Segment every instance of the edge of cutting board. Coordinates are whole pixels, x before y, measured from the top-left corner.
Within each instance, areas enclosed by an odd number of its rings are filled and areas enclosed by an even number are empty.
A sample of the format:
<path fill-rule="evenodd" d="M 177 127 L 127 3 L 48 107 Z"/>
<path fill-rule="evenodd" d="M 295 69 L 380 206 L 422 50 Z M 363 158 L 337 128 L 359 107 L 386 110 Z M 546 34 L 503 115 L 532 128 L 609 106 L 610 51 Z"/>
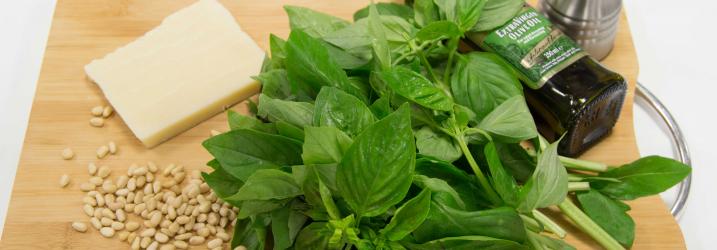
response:
<path fill-rule="evenodd" d="M 114 173 L 123 173 L 131 163 L 141 163 L 152 160 L 160 164 L 179 163 L 191 169 L 208 170 L 204 165 L 210 157 L 201 147 L 200 142 L 208 137 L 211 129 L 226 131 L 225 115 L 218 115 L 173 139 L 151 150 L 143 147 L 116 115 L 108 120 L 104 128 L 93 128 L 88 125 L 90 107 L 106 103 L 100 90 L 85 77 L 83 66 L 91 60 L 100 57 L 129 42 L 160 23 L 162 18 L 188 4 L 194 0 L 64 0 L 58 1 L 17 173 L 15 180 L 0 249 L 126 249 L 127 245 L 114 240 L 103 239 L 94 229 L 83 234 L 73 231 L 70 226 L 72 221 L 88 221 L 81 211 L 81 198 L 84 194 L 78 190 L 79 183 L 87 180 L 86 165 L 91 161 L 112 167 Z M 623 13 L 614 51 L 603 63 L 626 77 L 629 83 L 629 92 L 618 123 L 610 136 L 581 157 L 585 159 L 597 160 L 616 165 L 631 161 L 639 157 L 634 135 L 632 116 L 632 103 L 638 67 L 637 60 L 626 18 Z M 268 48 L 268 36 L 270 32 L 286 38 L 289 32 L 288 22 L 281 5 L 286 4 L 301 5 L 349 19 L 356 10 L 370 1 L 319 1 L 299 0 L 235 1 L 221 0 L 235 16 L 244 29 L 262 48 Z M 658 195 L 630 202 L 637 233 L 633 249 L 685 249 L 682 233 Z M 95 149 L 111 140 L 118 144 L 121 153 L 100 160 L 94 158 Z M 579 233 L 569 235 L 568 241 L 580 249 L 599 249 L 588 236 Z M 77 157 L 69 161 L 62 160 L 59 153 L 66 147 L 73 147 Z M 67 189 L 61 189 L 57 183 L 61 174 L 69 174 L 73 180 Z M 556 219 L 570 232 L 578 230 L 563 218 Z M 246 106 L 241 103 L 232 109 L 246 113 Z"/>

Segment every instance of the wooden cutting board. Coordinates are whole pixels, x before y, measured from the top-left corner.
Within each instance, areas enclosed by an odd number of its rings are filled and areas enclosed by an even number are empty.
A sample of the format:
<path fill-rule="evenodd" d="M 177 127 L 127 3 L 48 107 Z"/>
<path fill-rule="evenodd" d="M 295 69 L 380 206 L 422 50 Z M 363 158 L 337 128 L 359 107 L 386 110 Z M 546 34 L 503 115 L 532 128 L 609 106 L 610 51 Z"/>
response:
<path fill-rule="evenodd" d="M 15 182 L 0 249 L 128 249 L 127 245 L 116 239 L 105 239 L 92 229 L 83 234 L 73 231 L 69 225 L 74 221 L 88 221 L 81 209 L 83 193 L 77 187 L 88 179 L 86 167 L 89 162 L 110 166 L 115 174 L 124 173 L 131 163 L 144 163 L 150 159 L 162 165 L 172 163 L 183 164 L 189 168 L 207 170 L 204 165 L 211 157 L 199 144 L 207 138 L 211 129 L 226 131 L 225 114 L 218 115 L 173 139 L 153 149 L 147 149 L 134 137 L 118 115 L 112 116 L 103 128 L 93 128 L 88 123 L 91 107 L 107 104 L 100 89 L 85 77 L 83 66 L 93 59 L 98 58 L 135 39 L 159 24 L 164 17 L 189 4 L 195 0 L 65 0 L 58 1 Z M 629 93 L 620 119 L 611 136 L 584 155 L 585 159 L 597 160 L 616 165 L 635 160 L 639 156 L 635 141 L 632 117 L 632 102 L 638 66 L 629 28 L 623 14 L 614 51 L 603 63 L 628 78 L 630 84 Z M 268 34 L 273 33 L 285 38 L 289 32 L 288 20 L 282 8 L 284 4 L 305 6 L 350 20 L 354 11 L 366 5 L 369 1 L 353 1 L 267 0 L 257 1 L 223 0 L 246 32 L 263 48 L 268 48 Z M 681 231 L 658 196 L 653 196 L 629 203 L 638 229 L 634 249 L 685 249 Z M 567 240 L 580 249 L 599 248 L 587 235 L 572 232 Z M 113 140 L 119 146 L 119 153 L 100 160 L 95 159 L 95 149 Z M 72 160 L 66 161 L 61 158 L 61 151 L 67 147 L 73 148 L 77 156 Z M 57 184 L 62 174 L 69 174 L 73 180 L 65 190 Z M 570 232 L 578 231 L 569 222 L 559 219 Z M 245 112 L 246 107 L 242 104 L 233 108 Z"/>

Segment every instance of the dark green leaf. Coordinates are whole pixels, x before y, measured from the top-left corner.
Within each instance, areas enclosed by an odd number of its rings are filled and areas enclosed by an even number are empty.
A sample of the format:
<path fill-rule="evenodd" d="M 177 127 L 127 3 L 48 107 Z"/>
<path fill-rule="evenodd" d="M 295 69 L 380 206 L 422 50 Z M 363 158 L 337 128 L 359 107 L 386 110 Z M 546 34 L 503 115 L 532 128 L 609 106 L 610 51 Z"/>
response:
<path fill-rule="evenodd" d="M 388 115 L 393 111 L 390 105 L 390 101 L 389 98 L 385 97 L 381 97 L 375 101 L 374 102 L 369 108 L 377 118 L 381 119 Z"/>
<path fill-rule="evenodd" d="M 462 32 L 460 31 L 458 26 L 454 23 L 450 21 L 439 21 L 428 24 L 416 33 L 416 38 L 421 41 L 425 41 L 440 40 L 459 37 L 462 36 Z"/>
<path fill-rule="evenodd" d="M 378 63 L 382 69 L 386 70 L 392 65 L 391 58 L 391 52 L 386 35 L 386 33 L 384 30 L 384 25 L 379 14 L 376 8 L 374 3 L 369 6 L 369 14 L 367 19 L 368 21 L 368 26 L 367 30 L 371 38 L 371 44 L 373 48 L 373 52 L 374 58 Z"/>
<path fill-rule="evenodd" d="M 522 96 L 523 93 L 521 85 L 518 79 L 507 64 L 495 54 L 486 52 L 473 52 L 463 56 L 458 57 L 455 70 L 451 78 L 451 87 L 456 102 L 472 109 L 476 114 L 476 118 L 479 122 L 498 106 L 510 98 L 516 96 Z"/>
<path fill-rule="evenodd" d="M 460 158 L 463 154 L 458 145 L 454 142 L 452 138 L 444 134 L 437 133 L 427 126 L 425 126 L 415 132 L 416 142 L 416 146 L 420 154 L 436 158 L 448 162 L 452 162 Z"/>
<path fill-rule="evenodd" d="M 523 212 L 529 212 L 537 208 L 542 208 L 561 203 L 566 197 L 568 190 L 567 172 L 558 158 L 557 149 L 558 141 L 548 146 L 538 157 L 537 166 L 532 176 L 519 192 L 520 202 L 518 209 Z"/>
<path fill-rule="evenodd" d="M 490 113 L 478 124 L 478 128 L 482 129 L 490 133 L 492 137 L 498 141 L 512 143 L 536 137 L 538 134 L 537 129 L 523 96 L 514 96 L 501 104 Z"/>
<path fill-rule="evenodd" d="M 338 47 L 331 44 L 325 43 L 324 45 L 328 50 L 329 56 L 343 69 L 351 70 L 352 69 L 360 69 L 368 65 L 370 59 L 364 58 L 359 55 L 355 55 L 343 49 Z"/>
<path fill-rule="evenodd" d="M 235 130 L 212 137 L 203 142 L 203 146 L 217 159 L 223 169 L 234 177 L 245 182 L 256 170 L 263 169 L 276 169 L 280 167 L 301 164 L 301 143 L 292 139 L 281 136 L 264 133 L 252 130 L 241 129 Z"/>
<path fill-rule="evenodd" d="M 691 171 L 690 167 L 672 159 L 659 156 L 649 156 L 637 160 L 633 162 L 600 174 L 600 177 L 608 177 L 615 178 L 622 181 L 618 183 L 612 182 L 594 182 L 594 187 L 604 194 L 615 199 L 626 200 L 631 200 L 636 198 L 658 194 L 668 189 L 683 180 Z"/>
<path fill-rule="evenodd" d="M 283 207 L 289 200 L 248 200 L 246 201 L 241 201 L 241 205 L 237 216 L 238 219 L 243 219 L 247 218 L 261 214 L 267 213 L 279 208 Z M 228 200 L 231 202 L 240 202 L 235 200 Z"/>
<path fill-rule="evenodd" d="M 262 132 L 269 133 L 274 133 L 277 131 L 272 124 L 266 124 L 257 119 L 256 118 L 240 114 L 230 109 L 227 113 L 228 117 L 227 117 L 230 129 L 233 130 L 246 129 L 250 129 Z"/>
<path fill-rule="evenodd" d="M 253 222 L 249 219 L 244 219 L 242 220 L 238 220 L 234 226 L 234 232 L 231 243 L 231 247 L 234 248 L 240 245 L 244 246 L 250 250 L 264 250 L 264 244 L 263 240 L 264 236 L 259 235 L 261 232 L 261 230 L 257 230 L 252 226 Z"/>
<path fill-rule="evenodd" d="M 409 200 L 396 210 L 396 212 L 388 224 L 382 229 L 380 231 L 388 240 L 395 241 L 399 241 L 408 235 L 419 226 L 422 224 L 429 212 L 431 197 L 431 192 L 429 189 L 425 189 L 415 197 Z"/>
<path fill-rule="evenodd" d="M 415 0 L 413 4 L 414 14 L 416 22 L 421 26 L 425 26 L 432 22 L 439 20 L 438 9 L 434 4 L 433 0 Z"/>
<path fill-rule="evenodd" d="M 321 217 L 325 220 L 328 219 L 321 197 L 319 187 L 319 178 L 314 170 L 314 166 L 309 166 L 300 165 L 296 166 L 292 166 L 292 174 L 296 182 L 301 188 L 304 195 L 304 199 L 312 208 L 312 212 L 308 213 L 314 220 L 318 219 L 314 217 Z"/>
<path fill-rule="evenodd" d="M 461 197 L 455 189 L 445 181 L 441 179 L 435 178 L 430 178 L 426 176 L 420 175 L 414 175 L 413 183 L 417 186 L 423 189 L 429 189 L 432 193 L 432 197 L 431 199 L 445 205 L 460 209 L 465 209 L 466 205 Z"/>
<path fill-rule="evenodd" d="M 487 0 L 480 16 L 476 24 L 472 30 L 475 31 L 488 31 L 496 28 L 506 23 L 517 14 L 522 9 L 525 4 L 525 0 Z"/>
<path fill-rule="evenodd" d="M 485 147 L 484 151 L 491 175 L 492 185 L 505 203 L 514 208 L 518 203 L 518 188 L 516 183 L 512 176 L 510 176 L 504 168 L 494 143 L 490 142 Z"/>
<path fill-rule="evenodd" d="M 260 94 L 259 98 L 258 115 L 265 117 L 269 120 L 274 122 L 279 121 L 283 121 L 301 128 L 311 125 L 314 109 L 314 105 L 306 102 L 297 102 L 274 99 L 263 94 Z"/>
<path fill-rule="evenodd" d="M 304 131 L 300 128 L 286 122 L 280 120 L 275 123 L 275 124 L 278 134 L 298 141 L 303 141 L 304 139 Z"/>
<path fill-rule="evenodd" d="M 307 226 L 302 229 L 296 239 L 294 249 L 311 249 L 313 250 L 328 249 L 328 244 L 329 238 L 335 233 L 328 227 L 328 223 L 324 222 L 313 222 Z"/>
<path fill-rule="evenodd" d="M 537 244 L 539 244 L 545 248 L 552 250 L 576 250 L 576 248 L 570 245 L 563 240 L 554 238 L 541 234 L 534 233 L 529 231 L 528 234 L 531 239 L 531 242 L 536 241 Z"/>
<path fill-rule="evenodd" d="M 307 217 L 298 211 L 292 209 L 291 204 L 288 205 L 280 209 L 275 210 L 271 212 L 271 218 L 272 222 L 271 224 L 274 247 L 273 249 L 278 250 L 286 249 L 292 246 L 299 231 L 306 221 Z"/>
<path fill-rule="evenodd" d="M 518 250 L 529 249 L 526 247 L 516 242 L 512 241 L 499 239 L 483 236 L 460 236 L 456 237 L 450 237 L 434 240 L 421 244 L 416 244 L 407 242 L 403 243 L 405 247 L 415 250 L 435 250 L 439 249 L 462 250 L 473 250 L 477 249 L 486 250 Z"/>
<path fill-rule="evenodd" d="M 420 105 L 434 110 L 449 111 L 453 109 L 453 103 L 451 99 L 442 89 L 437 87 L 422 75 L 404 67 L 395 67 L 380 73 L 382 80 L 394 91 L 398 94 Z"/>
<path fill-rule="evenodd" d="M 318 38 L 322 37 L 331 32 L 342 28 L 350 24 L 348 21 L 326 14 L 312 10 L 311 9 L 297 6 L 283 6 L 289 18 L 290 26 L 292 31 L 301 30 L 314 37 Z"/>
<path fill-rule="evenodd" d="M 212 173 L 202 173 L 203 180 L 207 183 L 217 196 L 218 197 L 224 199 L 236 193 L 243 184 L 243 182 L 233 177 L 228 173 L 224 171 L 221 167 L 215 169 Z"/>
<path fill-rule="evenodd" d="M 262 84 L 262 94 L 272 98 L 277 99 L 296 101 L 310 101 L 311 97 L 308 93 L 304 93 L 301 89 L 294 90 L 288 80 L 286 69 L 275 69 L 262 73 L 254 78 Z"/>
<path fill-rule="evenodd" d="M 514 241 L 521 243 L 526 239 L 526 232 L 522 220 L 514 208 L 503 207 L 480 211 L 465 211 L 453 208 L 443 203 L 432 200 L 429 215 L 421 226 L 413 232 L 416 241 L 421 243 L 448 237 L 469 236 L 467 235 L 485 236 Z"/>
<path fill-rule="evenodd" d="M 336 88 L 328 87 L 324 87 L 317 97 L 316 102 L 313 120 L 313 124 L 317 126 L 330 126 L 335 127 L 351 135 L 356 135 L 375 122 L 376 120 L 371 111 L 362 101 Z"/>
<path fill-rule="evenodd" d="M 495 143 L 501 161 L 506 170 L 517 180 L 521 182 L 526 182 L 533 172 L 536 165 L 535 159 L 529 155 L 527 153 L 519 143 Z"/>
<path fill-rule="evenodd" d="M 487 0 L 457 0 L 456 5 L 456 11 L 457 13 L 455 22 L 456 22 L 462 31 L 467 31 L 474 27 L 478 21 L 481 15 Z"/>
<path fill-rule="evenodd" d="M 407 20 L 412 19 L 414 15 L 413 10 L 409 6 L 401 4 L 395 3 L 377 3 L 376 6 L 378 13 L 383 16 L 390 15 L 399 17 Z M 353 18 L 355 22 L 366 17 L 368 17 L 369 11 L 369 6 L 361 9 L 354 13 Z"/>
<path fill-rule="evenodd" d="M 369 127 L 356 137 L 353 144 L 346 152 L 337 171 L 337 185 L 342 196 L 354 211 L 360 216 L 375 216 L 386 212 L 389 208 L 402 200 L 406 194 L 410 186 L 415 163 L 415 148 L 410 119 L 410 109 L 408 105 L 404 105 L 395 112 Z"/>
<path fill-rule="evenodd" d="M 345 72 L 329 54 L 329 50 L 322 41 L 315 38 L 299 30 L 293 30 L 290 35 L 286 45 L 287 58 L 286 63 L 286 67 L 289 80 L 297 90 L 305 91 L 313 96 L 320 90 L 322 86 L 332 86 L 337 87 L 361 99 L 367 98 L 362 95 L 362 91 L 351 84 Z"/>
<path fill-rule="evenodd" d="M 341 131 L 334 127 L 307 127 L 304 129 L 305 135 L 305 140 L 303 146 L 303 150 L 302 157 L 305 164 L 328 164 L 341 162 L 341 160 L 344 154 L 353 142 L 351 138 Z"/>
<path fill-rule="evenodd" d="M 302 194 L 301 189 L 290 174 L 276 169 L 261 169 L 252 174 L 238 192 L 227 199 L 240 201 L 253 200 L 260 200 L 283 199 L 294 197 Z"/>
<path fill-rule="evenodd" d="M 578 193 L 577 196 L 583 210 L 589 217 L 609 234 L 619 242 L 626 247 L 631 247 L 634 240 L 635 232 L 635 224 L 631 217 L 625 212 L 629 210 L 629 206 L 615 200 L 609 198 L 597 191 L 591 189 L 587 192 Z"/>

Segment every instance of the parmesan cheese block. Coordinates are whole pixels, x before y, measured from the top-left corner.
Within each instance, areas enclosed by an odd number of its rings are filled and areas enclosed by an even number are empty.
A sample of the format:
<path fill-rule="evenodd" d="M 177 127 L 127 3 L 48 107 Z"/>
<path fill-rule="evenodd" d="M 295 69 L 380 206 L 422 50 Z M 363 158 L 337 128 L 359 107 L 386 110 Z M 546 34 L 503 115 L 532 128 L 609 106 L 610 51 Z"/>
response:
<path fill-rule="evenodd" d="M 222 111 L 227 107 L 251 96 L 259 91 L 260 85 L 250 77 L 259 73 L 265 52 L 241 29 L 227 9 L 215 0 L 201 0 L 165 18 L 161 24 L 133 42 L 85 66 L 86 73 L 102 90 L 105 96 L 135 135 L 146 147 L 153 147 Z"/>

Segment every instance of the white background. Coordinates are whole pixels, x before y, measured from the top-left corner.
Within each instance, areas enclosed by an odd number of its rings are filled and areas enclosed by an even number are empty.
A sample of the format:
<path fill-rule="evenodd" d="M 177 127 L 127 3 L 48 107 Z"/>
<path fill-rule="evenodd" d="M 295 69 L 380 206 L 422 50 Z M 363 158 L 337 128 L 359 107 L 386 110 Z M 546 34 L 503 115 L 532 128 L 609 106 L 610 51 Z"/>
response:
<path fill-rule="evenodd" d="M 717 232 L 717 216 L 715 212 L 715 193 L 717 189 L 717 168 L 713 167 L 717 162 L 717 155 L 713 155 L 711 142 L 716 138 L 713 131 L 717 126 L 716 118 L 717 82 L 713 76 L 717 74 L 717 52 L 714 15 L 717 2 L 705 0 L 653 0 L 649 1 L 627 0 L 625 4 L 640 62 L 640 72 L 639 80 L 663 101 L 676 117 L 687 137 L 695 168 L 692 193 L 686 210 L 680 222 L 689 249 L 715 249 L 712 245 L 717 239 L 712 232 Z M 4 222 L 9 198 L 29 115 L 55 4 L 55 0 L 26 0 L 20 1 L 0 0 L 0 233 Z M 635 119 L 638 142 L 642 155 L 658 154 L 672 157 L 673 151 L 665 129 L 657 125 L 661 121 L 637 105 Z M 671 195 L 663 195 L 669 205 Z"/>

